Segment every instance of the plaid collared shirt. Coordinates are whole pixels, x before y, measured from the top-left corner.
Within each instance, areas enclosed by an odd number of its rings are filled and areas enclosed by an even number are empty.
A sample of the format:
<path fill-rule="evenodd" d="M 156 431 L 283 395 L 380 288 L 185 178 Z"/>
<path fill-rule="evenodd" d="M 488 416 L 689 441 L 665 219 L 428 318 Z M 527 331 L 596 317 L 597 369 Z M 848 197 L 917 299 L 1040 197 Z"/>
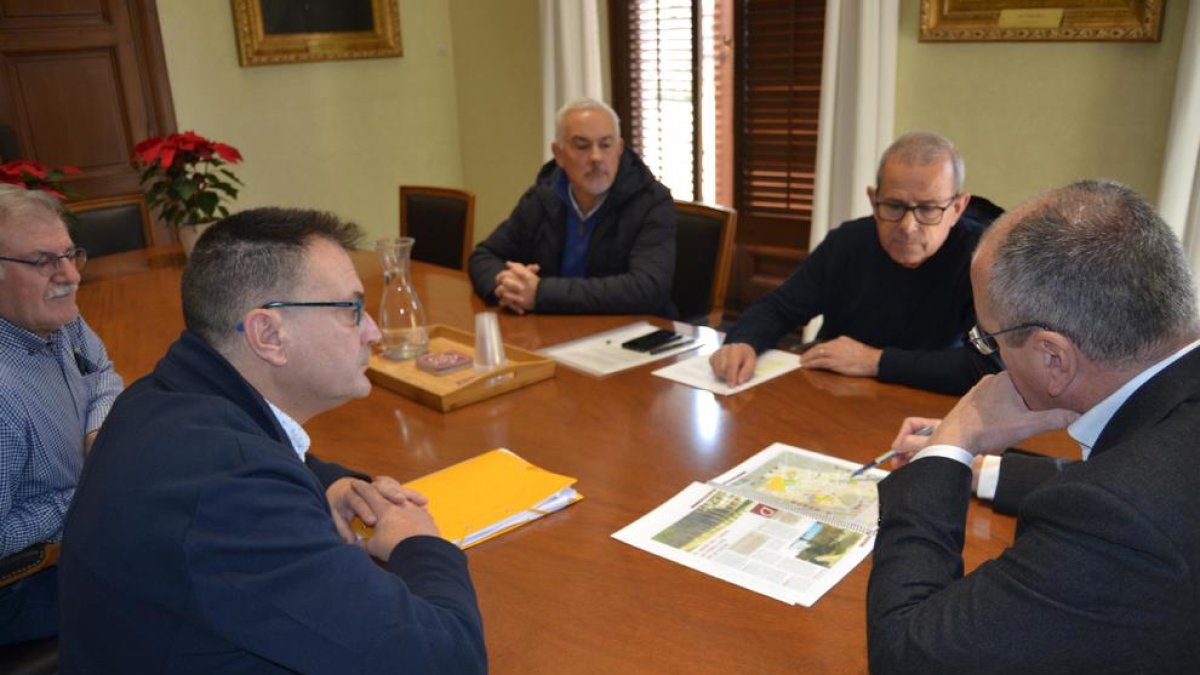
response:
<path fill-rule="evenodd" d="M 0 556 L 6 556 L 34 543 L 58 538 L 83 465 L 85 435 L 99 428 L 123 385 L 100 339 L 80 317 L 44 338 L 0 318 Z"/>

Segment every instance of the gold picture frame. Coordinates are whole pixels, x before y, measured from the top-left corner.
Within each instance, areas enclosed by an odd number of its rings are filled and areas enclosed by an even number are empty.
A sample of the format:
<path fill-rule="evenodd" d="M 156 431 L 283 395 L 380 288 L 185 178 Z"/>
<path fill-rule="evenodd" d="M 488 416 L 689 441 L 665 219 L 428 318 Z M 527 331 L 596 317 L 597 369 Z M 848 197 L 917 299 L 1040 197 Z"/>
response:
<path fill-rule="evenodd" d="M 398 57 L 402 55 L 398 0 L 360 0 L 356 3 L 334 0 L 285 5 L 277 0 L 231 0 L 237 37 L 240 65 L 247 66 L 367 58 Z M 351 24 L 351 30 L 335 28 L 333 23 L 321 24 L 330 20 L 331 14 L 342 14 L 342 25 Z M 365 10 L 368 3 L 370 7 L 369 27 L 365 16 L 347 17 L 353 5 L 358 10 Z M 277 16 L 279 7 L 286 7 L 287 17 Z M 311 11 L 314 6 L 322 12 Z"/>
<path fill-rule="evenodd" d="M 1160 37 L 1164 0 L 921 0 L 919 40 L 924 41 L 1158 41 Z"/>

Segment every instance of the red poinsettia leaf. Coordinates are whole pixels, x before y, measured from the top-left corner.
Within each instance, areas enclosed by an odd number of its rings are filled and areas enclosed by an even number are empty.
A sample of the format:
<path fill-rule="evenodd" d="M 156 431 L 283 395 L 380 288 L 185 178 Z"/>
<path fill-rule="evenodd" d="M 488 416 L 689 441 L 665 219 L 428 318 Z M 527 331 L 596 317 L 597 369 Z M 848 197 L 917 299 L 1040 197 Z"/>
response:
<path fill-rule="evenodd" d="M 82 172 L 78 167 L 71 165 L 63 165 L 60 170 L 65 174 L 69 175 L 78 174 Z"/>
<path fill-rule="evenodd" d="M 164 139 L 160 136 L 153 136 L 142 141 L 136 144 L 134 148 L 134 156 L 143 158 L 148 162 L 154 161 L 148 158 L 151 152 L 157 157 L 157 148 L 161 146 Z"/>
<path fill-rule="evenodd" d="M 224 143 L 214 142 L 212 146 L 218 156 L 227 162 L 234 163 L 241 161 L 242 157 L 237 149 Z"/>
<path fill-rule="evenodd" d="M 160 166 L 165 170 L 171 167 L 176 155 L 176 149 L 172 147 L 162 147 L 159 154 Z"/>
<path fill-rule="evenodd" d="M 35 162 L 27 161 L 23 163 L 22 170 L 30 175 L 40 179 L 44 179 L 47 178 L 47 172 L 42 166 Z"/>
<path fill-rule="evenodd" d="M 194 132 L 189 130 L 181 134 L 176 134 L 171 137 L 173 144 L 178 150 L 189 151 L 195 150 L 208 142 L 205 139 Z"/>

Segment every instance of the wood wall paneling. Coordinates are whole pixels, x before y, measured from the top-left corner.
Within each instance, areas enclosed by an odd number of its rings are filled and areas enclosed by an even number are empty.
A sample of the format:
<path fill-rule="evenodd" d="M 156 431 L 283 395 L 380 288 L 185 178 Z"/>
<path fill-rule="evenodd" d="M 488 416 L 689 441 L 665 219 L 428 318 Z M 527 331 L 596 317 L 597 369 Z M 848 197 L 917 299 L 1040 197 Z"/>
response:
<path fill-rule="evenodd" d="M 102 20 L 105 13 L 105 0 L 3 0 L 0 4 L 0 19 L 6 22 L 11 20 L 52 21 L 64 18 Z"/>
<path fill-rule="evenodd" d="M 12 84 L 20 104 L 15 122 L 22 133 L 22 147 L 36 148 L 39 160 L 53 164 L 74 164 L 85 172 L 111 173 L 114 168 L 126 169 L 129 163 L 129 149 L 132 144 L 126 122 L 128 114 L 119 95 L 120 87 L 115 53 L 110 50 L 90 50 L 48 57 L 44 54 L 19 55 L 11 59 Z"/>
<path fill-rule="evenodd" d="M 95 198 L 140 192 L 137 170 L 130 161 L 133 145 L 147 137 L 176 130 L 155 0 L 0 0 L 0 138 L 5 161 L 22 157 L 54 165 L 71 164 L 83 170 L 69 181 L 84 197 Z M 173 233 L 156 223 L 156 240 L 170 241 Z"/>

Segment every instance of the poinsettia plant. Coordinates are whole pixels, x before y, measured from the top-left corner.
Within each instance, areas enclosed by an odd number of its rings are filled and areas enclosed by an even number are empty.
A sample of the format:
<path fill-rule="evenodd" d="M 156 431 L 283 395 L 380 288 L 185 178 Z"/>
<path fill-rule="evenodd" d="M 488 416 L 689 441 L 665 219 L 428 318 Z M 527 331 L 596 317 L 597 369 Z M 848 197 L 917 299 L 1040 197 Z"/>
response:
<path fill-rule="evenodd" d="M 0 165 L 0 182 L 17 185 L 27 189 L 45 191 L 62 200 L 81 197 L 79 193 L 63 182 L 65 176 L 80 173 L 78 168 L 68 165 L 57 167 L 47 166 L 35 161 L 25 160 L 15 160 Z"/>
<path fill-rule="evenodd" d="M 207 139 L 190 130 L 186 132 L 148 138 L 135 146 L 133 158 L 142 170 L 140 180 L 144 190 L 148 206 L 158 208 L 161 219 L 174 227 L 212 222 L 229 214 L 224 200 L 236 199 L 241 182 L 228 167 L 241 161 L 242 157 L 235 147 Z"/>

